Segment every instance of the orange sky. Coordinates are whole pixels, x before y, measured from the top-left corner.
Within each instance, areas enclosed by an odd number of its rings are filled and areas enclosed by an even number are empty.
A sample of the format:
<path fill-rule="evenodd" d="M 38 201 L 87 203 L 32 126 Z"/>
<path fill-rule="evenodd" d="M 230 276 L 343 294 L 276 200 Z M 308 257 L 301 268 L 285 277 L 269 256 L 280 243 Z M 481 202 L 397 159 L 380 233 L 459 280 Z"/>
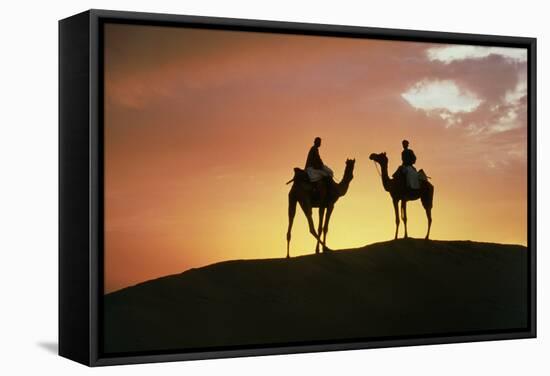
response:
<path fill-rule="evenodd" d="M 355 177 L 346 196 L 337 202 L 327 240 L 332 249 L 345 249 L 393 238 L 394 216 L 389 194 L 384 190 L 369 153 L 387 151 L 392 173 L 399 163 L 402 139 L 407 137 L 418 158 L 417 167 L 425 169 L 435 187 L 432 234 L 433 239 L 456 239 L 527 244 L 526 95 L 526 50 L 354 39 L 111 24 L 105 26 L 105 292 L 109 292 L 153 278 L 228 259 L 284 257 L 286 253 L 287 195 L 293 166 L 302 167 L 315 135 L 322 137 L 321 157 L 340 180 L 346 158 L 356 158 Z M 308 233 L 303 213 L 298 211 L 294 225 L 291 256 L 314 252 L 315 241 Z M 409 236 L 423 237 L 426 229 L 426 217 L 419 202 L 408 204 Z"/>

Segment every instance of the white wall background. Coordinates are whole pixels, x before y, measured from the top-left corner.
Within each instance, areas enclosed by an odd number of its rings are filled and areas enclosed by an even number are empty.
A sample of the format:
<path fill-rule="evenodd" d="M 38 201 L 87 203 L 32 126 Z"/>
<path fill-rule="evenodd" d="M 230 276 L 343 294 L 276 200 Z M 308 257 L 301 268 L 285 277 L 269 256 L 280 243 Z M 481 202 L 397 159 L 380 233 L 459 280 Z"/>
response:
<path fill-rule="evenodd" d="M 548 219 L 542 214 L 550 210 L 549 197 L 539 193 L 538 301 L 539 339 L 307 354 L 126 366 L 90 369 L 55 355 L 57 343 L 57 26 L 57 20 L 90 8 L 97 8 L 319 23 L 538 37 L 538 74 L 539 192 L 550 192 L 550 179 L 542 174 L 548 171 L 550 148 L 543 147 L 545 141 L 550 141 L 546 113 L 548 107 L 550 27 L 544 1 L 490 1 L 468 0 L 449 2 L 440 0 L 362 1 L 309 2 L 296 0 L 260 1 L 231 0 L 143 1 L 81 1 L 51 2 L 14 1 L 3 3 L 0 39 L 1 56 L 0 61 L 0 172 L 0 373 L 6 375 L 46 373 L 64 375 L 102 374 L 138 375 L 156 373 L 171 375 L 246 374 L 253 375 L 310 374 L 321 375 L 350 374 L 413 375 L 490 375 L 549 374 L 549 299 L 550 271 L 548 267 Z"/>

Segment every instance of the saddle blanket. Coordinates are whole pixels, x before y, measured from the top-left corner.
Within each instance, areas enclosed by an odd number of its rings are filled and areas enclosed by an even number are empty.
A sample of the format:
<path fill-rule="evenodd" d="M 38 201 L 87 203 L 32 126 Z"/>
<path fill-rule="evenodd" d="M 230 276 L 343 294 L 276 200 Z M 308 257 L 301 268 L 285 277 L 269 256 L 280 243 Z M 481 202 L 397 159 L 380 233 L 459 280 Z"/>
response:
<path fill-rule="evenodd" d="M 305 170 L 311 182 L 316 182 L 324 178 L 325 177 L 333 177 L 333 172 L 328 166 L 324 165 L 322 170 L 309 167 Z"/>
<path fill-rule="evenodd" d="M 420 187 L 420 183 L 422 180 L 427 181 L 428 179 L 427 175 L 425 174 L 424 170 L 417 171 L 413 166 L 403 166 L 403 170 L 406 177 L 406 179 L 407 187 L 411 189 L 419 189 Z"/>

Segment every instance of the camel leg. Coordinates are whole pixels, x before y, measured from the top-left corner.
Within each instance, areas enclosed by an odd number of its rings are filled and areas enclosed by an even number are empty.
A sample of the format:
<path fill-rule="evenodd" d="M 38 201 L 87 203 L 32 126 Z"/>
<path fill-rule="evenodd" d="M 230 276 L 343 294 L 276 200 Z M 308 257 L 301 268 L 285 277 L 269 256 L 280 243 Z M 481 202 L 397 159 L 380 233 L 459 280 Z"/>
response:
<path fill-rule="evenodd" d="M 287 256 L 285 257 L 289 258 L 289 253 L 291 237 L 291 232 L 295 215 L 296 211 L 296 207 L 297 201 L 289 196 L 288 216 L 289 218 L 287 233 L 286 238 L 287 236 Z"/>
<path fill-rule="evenodd" d="M 399 219 L 399 218 L 398 199 L 393 199 L 393 203 L 395 215 L 395 221 L 396 227 L 394 240 L 398 238 L 398 232 L 400 220 Z"/>
<path fill-rule="evenodd" d="M 425 239 L 429 240 L 430 231 L 432 222 L 431 209 L 432 208 L 426 208 L 426 213 L 428 221 L 428 228 L 427 233 Z"/>
<path fill-rule="evenodd" d="M 323 228 L 323 224 L 325 209 L 324 207 L 320 207 L 319 210 L 319 222 L 318 229 L 317 233 L 319 234 L 319 238 L 316 245 L 315 253 L 317 254 L 319 253 L 320 235 Z"/>
<path fill-rule="evenodd" d="M 407 223 L 407 211 L 406 213 L 407 207 L 407 202 L 406 200 L 402 200 L 401 203 L 401 217 L 404 224 L 404 228 L 405 232 L 404 237 L 405 239 L 408 238 Z"/>
<path fill-rule="evenodd" d="M 312 207 L 310 203 L 308 202 L 304 202 L 300 201 L 300 205 L 307 219 L 310 233 L 314 236 L 316 240 L 318 240 L 321 244 L 323 246 L 325 245 L 318 234 L 316 233 L 314 223 L 312 216 Z"/>
<path fill-rule="evenodd" d="M 327 209 L 326 217 L 325 222 L 323 229 L 323 241 L 325 244 L 323 247 L 323 252 L 331 251 L 331 249 L 326 246 L 326 238 L 328 231 L 331 215 L 333 211 L 334 206 L 332 205 L 330 205 Z"/>
<path fill-rule="evenodd" d="M 421 198 L 422 204 L 426 212 L 426 214 L 428 221 L 428 226 L 427 233 L 425 239 L 429 239 L 432 221 L 432 217 L 431 213 L 433 202 L 434 188 L 431 184 L 427 183 L 425 183 L 426 190 L 425 191 Z"/>

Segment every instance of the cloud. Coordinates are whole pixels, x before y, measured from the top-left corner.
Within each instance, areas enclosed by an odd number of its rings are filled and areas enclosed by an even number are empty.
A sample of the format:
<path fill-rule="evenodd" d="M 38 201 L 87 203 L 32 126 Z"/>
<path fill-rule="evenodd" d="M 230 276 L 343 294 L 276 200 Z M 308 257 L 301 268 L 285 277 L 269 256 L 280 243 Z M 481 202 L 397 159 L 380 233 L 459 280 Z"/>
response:
<path fill-rule="evenodd" d="M 470 138 L 474 144 L 485 145 L 483 157 L 486 166 L 492 170 L 504 168 L 508 168 L 512 163 L 525 161 L 526 155 L 525 139 L 526 135 L 525 130 L 527 122 L 527 78 L 525 69 L 521 69 L 517 73 L 515 81 L 511 80 L 501 87 L 499 91 L 492 93 L 478 91 L 476 85 L 472 85 L 472 77 L 454 74 L 455 79 L 425 78 L 417 82 L 401 93 L 401 97 L 412 107 L 425 113 L 427 117 L 441 119 L 441 124 L 447 128 L 451 127 L 464 130 L 466 136 Z M 465 89 L 466 84 L 468 88 L 475 86 L 476 90 Z"/>
<path fill-rule="evenodd" d="M 443 120 L 453 120 L 453 114 L 474 111 L 483 102 L 475 94 L 467 90 L 462 89 L 452 80 L 423 80 L 416 83 L 401 95 L 410 105 L 417 109 L 423 110 L 427 112 L 437 111 Z"/>
<path fill-rule="evenodd" d="M 526 74 L 520 74 L 516 86 L 511 90 L 507 90 L 505 94 L 504 99 L 505 103 L 512 105 L 518 105 L 521 100 L 527 96 L 527 79 Z"/>
<path fill-rule="evenodd" d="M 504 57 L 507 60 L 511 62 L 527 62 L 527 50 L 522 48 L 489 47 L 461 45 L 449 45 L 451 46 L 429 48 L 425 51 L 430 61 L 439 61 L 448 64 L 454 61 L 458 61 L 470 59 L 482 59 L 492 55 L 496 55 Z"/>
<path fill-rule="evenodd" d="M 507 90 L 499 100 L 491 104 L 482 116 L 478 116 L 476 120 L 471 121 L 467 128 L 472 135 L 479 136 L 485 136 L 505 132 L 524 127 L 527 121 L 526 117 L 527 111 L 527 80 L 525 74 L 520 74 L 514 88 Z"/>
<path fill-rule="evenodd" d="M 495 113 L 476 121 L 469 122 L 466 128 L 471 136 L 475 136 L 479 139 L 489 136 L 497 134 L 522 128 L 525 126 L 526 119 L 525 118 L 525 107 L 521 105 L 514 105 L 512 106 L 501 106 L 498 110 L 492 111 Z"/>

